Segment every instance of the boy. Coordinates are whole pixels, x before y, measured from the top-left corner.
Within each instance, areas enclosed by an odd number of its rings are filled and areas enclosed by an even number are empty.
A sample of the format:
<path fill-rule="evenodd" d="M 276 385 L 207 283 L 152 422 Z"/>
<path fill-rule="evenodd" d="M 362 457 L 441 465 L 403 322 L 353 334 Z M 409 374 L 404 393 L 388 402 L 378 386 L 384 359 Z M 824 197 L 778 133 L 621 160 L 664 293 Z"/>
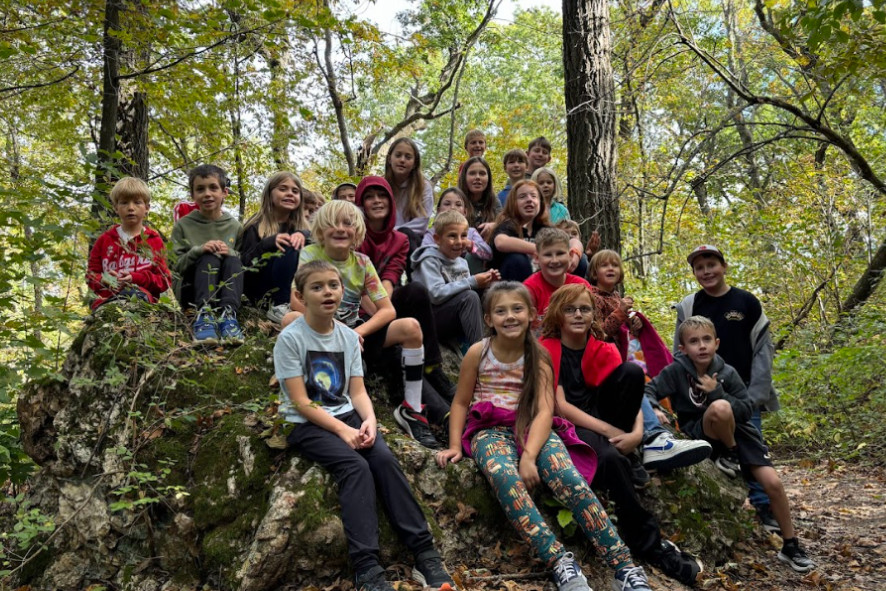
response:
<path fill-rule="evenodd" d="M 768 496 L 784 542 L 777 558 L 798 572 L 807 572 L 816 567 L 797 542 L 785 490 L 770 460 L 769 451 L 756 427 L 750 421 L 753 405 L 741 376 L 716 353 L 720 344 L 713 321 L 704 316 L 692 316 L 682 321 L 677 334 L 679 349 L 674 361 L 646 386 L 646 395 L 656 401 L 669 396 L 683 432 L 693 438 L 707 440 L 724 450 L 716 462 L 721 469 L 736 474 L 740 471 L 746 480 L 753 480 L 760 483 Z"/>
<path fill-rule="evenodd" d="M 755 425 L 762 436 L 761 411 L 777 411 L 780 405 L 772 383 L 772 367 L 774 351 L 769 332 L 769 322 L 759 301 L 753 294 L 727 284 L 725 277 L 727 266 L 724 256 L 716 246 L 700 245 L 686 257 L 702 290 L 685 297 L 677 307 L 677 332 L 684 318 L 699 315 L 710 318 L 722 340 L 720 355 L 724 361 L 735 368 L 747 389 L 752 405 L 751 423 Z M 755 510 L 765 530 L 778 534 L 777 522 L 772 513 L 770 502 L 767 496 L 757 483 L 752 482 L 749 486 L 749 499 Z M 677 343 L 675 332 L 675 348 Z"/>
<path fill-rule="evenodd" d="M 508 178 L 508 184 L 498 194 L 498 198 L 503 208 L 512 185 L 513 186 L 517 182 L 525 179 L 529 164 L 527 154 L 521 149 L 517 148 L 508 151 L 503 158 L 503 166 Z"/>
<path fill-rule="evenodd" d="M 525 178 L 530 178 L 532 173 L 537 169 L 546 166 L 551 160 L 551 144 L 544 136 L 540 136 L 531 141 L 528 146 L 527 152 L 529 168 Z"/>
<path fill-rule="evenodd" d="M 343 200 L 354 203 L 355 199 L 357 186 L 350 182 L 345 182 L 337 185 L 332 194 L 332 200 Z"/>
<path fill-rule="evenodd" d="M 287 442 L 310 460 L 315 461 L 331 472 L 338 485 L 341 514 L 358 591 L 393 591 L 379 562 L 378 520 L 375 498 L 378 490 L 392 526 L 415 557 L 414 578 L 422 584 L 436 589 L 454 586 L 435 547 L 424 516 L 396 460 L 379 432 L 372 404 L 364 385 L 359 335 L 334 319 L 344 293 L 341 275 L 335 266 L 323 260 L 314 260 L 300 265 L 294 277 L 294 293 L 304 308 L 304 315 L 282 330 L 274 347 L 274 366 L 281 388 L 281 415 L 294 425 Z"/>
<path fill-rule="evenodd" d="M 344 293 L 336 312 L 336 318 L 358 334 L 364 355 L 388 355 L 396 345 L 401 345 L 401 366 L 403 370 L 404 402 L 393 411 L 396 422 L 411 437 L 425 447 L 439 448 L 440 444 L 431 432 L 422 400 L 422 382 L 424 362 L 423 336 L 419 323 L 413 318 L 396 318 L 396 311 L 369 256 L 354 250 L 365 240 L 366 232 L 364 217 L 356 205 L 337 199 L 325 204 L 316 212 L 310 231 L 316 243 L 301 249 L 299 266 L 314 260 L 324 260 L 335 266 L 343 277 Z M 282 325 L 286 326 L 304 311 L 304 304 L 293 294 L 291 301 L 292 312 L 285 316 Z M 361 316 L 360 309 L 364 299 L 375 311 L 369 316 Z"/>
<path fill-rule="evenodd" d="M 170 284 L 170 274 L 164 256 L 164 244 L 158 232 L 143 225 L 150 206 L 150 194 L 148 186 L 140 179 L 132 177 L 124 177 L 117 182 L 110 193 L 110 200 L 121 224 L 114 225 L 97 239 L 90 253 L 86 278 L 89 287 L 97 296 L 91 305 L 93 311 L 104 303 L 117 299 L 135 297 L 155 304 L 160 294 L 168 289 Z"/>
<path fill-rule="evenodd" d="M 486 139 L 484 133 L 478 129 L 471 129 L 466 135 L 464 141 L 464 146 L 469 158 L 477 156 L 481 157 L 485 154 L 486 148 Z"/>
<path fill-rule="evenodd" d="M 198 206 L 197 210 L 180 219 L 173 228 L 172 241 L 176 256 L 174 290 L 183 309 L 196 308 L 197 315 L 193 325 L 194 342 L 205 344 L 217 344 L 220 340 L 231 343 L 243 343 L 243 333 L 237 320 L 243 288 L 243 272 L 239 254 L 234 247 L 242 226 L 235 218 L 221 209 L 228 192 L 229 181 L 224 170 L 215 165 L 201 165 L 189 171 L 189 194 Z"/>
<path fill-rule="evenodd" d="M 436 328 L 441 342 L 462 339 L 468 347 L 481 339 L 483 331 L 481 302 L 477 290 L 484 289 L 501 277 L 495 269 L 471 276 L 467 262 L 462 256 L 468 249 L 468 221 L 459 211 L 447 210 L 437 215 L 433 227 L 435 244 L 422 246 L 413 253 L 414 280 L 427 287 L 431 302 L 434 306 Z"/>

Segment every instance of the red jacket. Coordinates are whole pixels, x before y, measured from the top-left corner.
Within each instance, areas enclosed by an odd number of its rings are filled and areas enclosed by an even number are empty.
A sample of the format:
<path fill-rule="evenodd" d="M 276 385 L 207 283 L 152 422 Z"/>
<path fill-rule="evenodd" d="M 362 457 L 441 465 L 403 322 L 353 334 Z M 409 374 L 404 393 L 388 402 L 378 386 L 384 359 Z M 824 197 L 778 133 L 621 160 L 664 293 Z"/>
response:
<path fill-rule="evenodd" d="M 156 230 L 146 227 L 142 234 L 134 237 L 127 243 L 123 243 L 118 231 L 119 225 L 114 225 L 97 239 L 90 253 L 86 278 L 88 285 L 98 296 L 91 306 L 93 310 L 116 294 L 115 291 L 101 281 L 103 272 L 112 271 L 132 274 L 132 284 L 146 294 L 150 302 L 156 302 L 159 295 L 169 288 L 171 276 L 166 263 L 162 238 Z"/>
<path fill-rule="evenodd" d="M 373 176 L 367 176 L 361 180 L 356 190 L 355 204 L 363 210 L 363 195 L 368 187 L 377 187 L 383 189 L 390 197 L 390 212 L 385 221 L 384 228 L 378 232 L 371 230 L 367 224 L 365 240 L 357 247 L 356 251 L 367 255 L 375 266 L 381 280 L 387 279 L 395 286 L 400 285 L 400 279 L 405 270 L 407 256 L 409 248 L 409 241 L 406 235 L 394 229 L 396 218 L 396 210 L 392 191 L 389 184 L 383 177 Z"/>
<path fill-rule="evenodd" d="M 590 336 L 581 361 L 583 376 L 586 384 L 591 387 L 598 387 L 607 376 L 622 363 L 622 358 L 617 348 L 614 344 L 601 341 Z M 540 344 L 548 350 L 551 356 L 554 380 L 554 384 L 559 384 L 559 376 L 562 353 L 562 344 L 559 338 L 548 337 L 540 340 Z"/>

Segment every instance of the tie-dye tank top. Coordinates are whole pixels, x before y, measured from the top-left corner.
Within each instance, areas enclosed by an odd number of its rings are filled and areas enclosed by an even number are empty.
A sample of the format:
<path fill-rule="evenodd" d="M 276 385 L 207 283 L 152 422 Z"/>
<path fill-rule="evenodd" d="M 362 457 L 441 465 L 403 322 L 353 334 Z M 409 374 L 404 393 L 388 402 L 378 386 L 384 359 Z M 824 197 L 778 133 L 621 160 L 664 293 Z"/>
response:
<path fill-rule="evenodd" d="M 523 384 L 524 372 L 524 356 L 512 363 L 501 363 L 494 355 L 488 337 L 482 341 L 484 353 L 481 359 L 478 370 L 478 378 L 475 386 L 472 404 L 483 402 L 489 402 L 495 406 L 509 410 L 516 411 Z"/>

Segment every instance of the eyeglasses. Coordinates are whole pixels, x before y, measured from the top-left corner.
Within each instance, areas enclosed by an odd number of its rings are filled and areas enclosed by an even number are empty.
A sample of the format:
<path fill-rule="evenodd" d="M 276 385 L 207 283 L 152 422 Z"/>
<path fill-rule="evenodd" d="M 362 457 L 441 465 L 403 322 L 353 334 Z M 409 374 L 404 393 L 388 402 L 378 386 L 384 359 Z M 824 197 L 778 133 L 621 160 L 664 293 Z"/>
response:
<path fill-rule="evenodd" d="M 589 315 L 593 312 L 593 308 L 589 306 L 582 306 L 578 307 L 570 306 L 565 306 L 563 309 L 564 314 L 567 316 L 573 316 L 577 311 L 583 316 Z"/>

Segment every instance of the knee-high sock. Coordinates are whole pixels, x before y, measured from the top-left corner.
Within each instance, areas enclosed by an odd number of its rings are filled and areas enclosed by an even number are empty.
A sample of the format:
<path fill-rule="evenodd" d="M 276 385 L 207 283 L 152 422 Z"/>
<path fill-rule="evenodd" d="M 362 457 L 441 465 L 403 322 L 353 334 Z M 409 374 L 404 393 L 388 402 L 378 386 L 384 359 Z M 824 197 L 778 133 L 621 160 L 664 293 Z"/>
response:
<path fill-rule="evenodd" d="M 414 349 L 402 348 L 402 364 L 404 372 L 404 399 L 415 411 L 420 411 L 422 398 L 421 392 L 423 371 L 424 355 L 424 346 Z"/>

